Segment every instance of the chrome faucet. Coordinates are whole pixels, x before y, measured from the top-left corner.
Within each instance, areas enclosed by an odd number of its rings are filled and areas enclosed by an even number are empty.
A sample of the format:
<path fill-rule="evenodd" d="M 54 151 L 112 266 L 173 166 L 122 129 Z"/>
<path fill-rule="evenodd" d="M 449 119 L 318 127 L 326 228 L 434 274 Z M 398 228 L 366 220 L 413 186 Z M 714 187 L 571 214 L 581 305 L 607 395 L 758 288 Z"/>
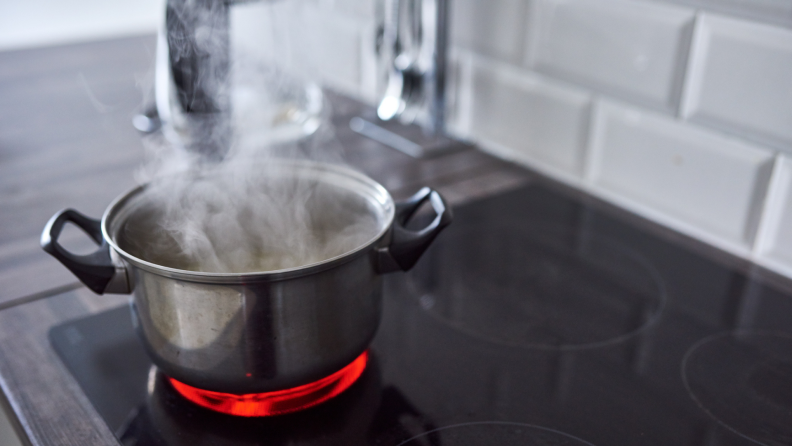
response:
<path fill-rule="evenodd" d="M 246 0 L 166 0 L 166 24 L 159 36 L 154 101 L 156 105 L 134 118 L 135 127 L 148 133 L 157 129 L 164 123 L 163 131 L 176 135 L 173 139 L 193 151 L 215 158 L 222 158 L 229 147 L 231 106 L 226 86 L 229 74 L 229 7 Z M 446 137 L 445 104 L 448 0 L 377 0 L 376 7 L 378 30 L 376 43 L 381 91 L 377 109 L 378 123 L 356 118 L 349 123 L 353 130 L 416 157 L 442 152 L 457 143 Z"/>
<path fill-rule="evenodd" d="M 447 0 L 381 0 L 382 9 L 378 11 L 381 19 L 379 53 L 380 69 L 384 71 L 385 88 L 377 110 L 378 117 L 386 122 L 397 117 L 407 122 L 417 122 L 430 134 L 443 134 L 445 130 L 445 88 L 447 32 Z"/>
<path fill-rule="evenodd" d="M 373 122 L 359 117 L 351 119 L 350 126 L 354 131 L 414 157 L 424 157 L 446 152 L 461 145 L 446 136 L 445 104 L 446 63 L 448 24 L 448 0 L 378 0 L 377 7 L 378 35 L 377 39 L 378 75 L 383 85 L 377 110 L 377 116 L 381 122 Z"/>
<path fill-rule="evenodd" d="M 165 7 L 165 23 L 158 35 L 153 101 L 149 102 L 141 112 L 133 118 L 133 125 L 142 132 L 151 133 L 161 129 L 171 141 L 210 160 L 221 160 L 228 150 L 230 135 L 230 104 L 227 85 L 229 73 L 229 8 L 235 0 L 167 0 Z"/>
<path fill-rule="evenodd" d="M 167 0 L 166 6 L 164 42 L 160 45 L 161 50 L 167 49 L 167 63 L 158 65 L 159 69 L 167 69 L 169 80 L 156 86 L 162 89 L 155 93 L 160 116 L 166 115 L 172 126 L 180 129 L 181 139 L 187 148 L 210 158 L 222 158 L 228 149 L 230 134 L 230 101 L 228 97 L 229 55 L 230 51 L 229 8 L 231 2 L 224 0 Z M 171 97 L 163 98 L 163 93 Z"/>

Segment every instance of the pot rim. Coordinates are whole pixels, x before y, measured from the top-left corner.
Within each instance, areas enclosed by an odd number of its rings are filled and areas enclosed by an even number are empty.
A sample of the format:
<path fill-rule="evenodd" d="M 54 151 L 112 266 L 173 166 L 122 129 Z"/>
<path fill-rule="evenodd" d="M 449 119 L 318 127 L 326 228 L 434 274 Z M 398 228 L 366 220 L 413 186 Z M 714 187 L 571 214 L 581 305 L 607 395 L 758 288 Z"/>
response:
<path fill-rule="evenodd" d="M 282 280 L 306 276 L 330 269 L 353 260 L 366 253 L 372 245 L 376 244 L 386 236 L 391 228 L 395 213 L 394 201 L 388 191 L 380 184 L 362 173 L 340 165 L 304 160 L 283 160 L 269 160 L 268 162 L 293 168 L 322 171 L 343 176 L 363 184 L 371 192 L 365 197 L 370 203 L 379 205 L 383 210 L 384 223 L 376 235 L 352 250 L 321 261 L 295 267 L 269 271 L 261 271 L 238 273 L 220 273 L 185 270 L 161 265 L 133 256 L 119 247 L 109 231 L 109 221 L 123 208 L 124 204 L 145 190 L 151 183 L 135 186 L 114 199 L 106 209 L 102 217 L 101 224 L 102 235 L 110 246 L 120 257 L 134 266 L 161 276 L 192 282 L 226 284 Z"/>

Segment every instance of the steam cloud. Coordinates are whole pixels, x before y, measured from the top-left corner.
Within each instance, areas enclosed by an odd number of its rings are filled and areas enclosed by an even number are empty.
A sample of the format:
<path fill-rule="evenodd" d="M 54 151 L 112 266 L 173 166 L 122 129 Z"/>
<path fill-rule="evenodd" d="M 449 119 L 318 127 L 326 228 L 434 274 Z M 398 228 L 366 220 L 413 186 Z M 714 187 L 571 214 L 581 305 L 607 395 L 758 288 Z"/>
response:
<path fill-rule="evenodd" d="M 158 108 L 168 121 L 162 133 L 145 138 L 148 162 L 138 171 L 137 180 L 149 184 L 117 234 L 119 245 L 132 255 L 164 266 L 197 271 L 227 273 L 270 271 L 302 266 L 341 255 L 365 243 L 377 234 L 381 226 L 376 213 L 365 199 L 315 176 L 305 163 L 288 163 L 282 159 L 340 162 L 341 150 L 328 124 L 319 88 L 272 62 L 279 58 L 271 53 L 265 60 L 243 52 L 229 33 L 230 8 L 237 7 L 213 0 L 169 0 L 167 15 L 168 62 L 173 69 L 169 95 L 163 103 L 161 76 L 157 79 Z M 275 47 L 282 43 L 283 35 L 272 39 Z M 267 6 L 277 15 L 277 2 Z"/>

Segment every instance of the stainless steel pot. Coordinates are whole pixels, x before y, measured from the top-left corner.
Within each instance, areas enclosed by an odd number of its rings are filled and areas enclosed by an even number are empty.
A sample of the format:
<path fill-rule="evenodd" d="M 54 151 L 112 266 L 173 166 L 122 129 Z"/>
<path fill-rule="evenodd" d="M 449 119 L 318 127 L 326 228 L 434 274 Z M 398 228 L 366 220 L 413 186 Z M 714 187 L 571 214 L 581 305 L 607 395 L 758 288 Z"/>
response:
<path fill-rule="evenodd" d="M 382 274 L 411 268 L 436 236 L 452 219 L 451 210 L 436 191 L 425 187 L 405 202 L 396 204 L 382 186 L 364 175 L 342 167 L 312 162 L 281 162 L 274 171 L 281 175 L 310 180 L 332 189 L 368 210 L 376 227 L 368 241 L 342 254 L 310 264 L 281 270 L 237 273 L 213 273 L 181 269 L 147 259 L 130 247 L 128 226 L 146 212 L 146 185 L 138 187 L 116 199 L 107 209 L 100 221 L 88 218 L 71 209 L 63 210 L 52 217 L 43 231 L 41 243 L 44 250 L 54 256 L 96 293 L 133 293 L 132 312 L 136 329 L 154 363 L 166 374 L 189 385 L 208 390 L 240 394 L 263 392 L 293 387 L 328 376 L 351 362 L 367 348 L 377 329 L 381 312 Z M 84 257 L 70 253 L 58 243 L 58 236 L 67 221 L 84 229 L 101 248 Z M 436 215 L 428 226 L 416 231 L 406 229 L 406 223 L 426 200 L 431 203 Z"/>

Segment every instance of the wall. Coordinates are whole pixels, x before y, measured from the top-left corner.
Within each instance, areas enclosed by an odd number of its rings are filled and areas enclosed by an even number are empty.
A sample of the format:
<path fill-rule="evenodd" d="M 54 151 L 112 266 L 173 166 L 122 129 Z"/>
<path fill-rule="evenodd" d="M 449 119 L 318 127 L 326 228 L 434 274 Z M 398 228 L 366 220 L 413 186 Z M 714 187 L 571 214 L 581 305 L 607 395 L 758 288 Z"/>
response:
<path fill-rule="evenodd" d="M 156 32 L 164 5 L 164 0 L 29 0 L 20 1 L 6 0 L 0 2 L 0 51 L 94 40 L 152 33 Z"/>
<path fill-rule="evenodd" d="M 450 129 L 457 135 L 477 142 L 485 149 L 528 166 L 668 226 L 792 277 L 792 2 L 785 0 L 452 0 Z M 320 67 L 330 85 L 371 102 L 375 98 L 373 66 L 374 13 L 372 0 L 313 1 L 325 27 L 316 31 L 336 55 Z"/>

